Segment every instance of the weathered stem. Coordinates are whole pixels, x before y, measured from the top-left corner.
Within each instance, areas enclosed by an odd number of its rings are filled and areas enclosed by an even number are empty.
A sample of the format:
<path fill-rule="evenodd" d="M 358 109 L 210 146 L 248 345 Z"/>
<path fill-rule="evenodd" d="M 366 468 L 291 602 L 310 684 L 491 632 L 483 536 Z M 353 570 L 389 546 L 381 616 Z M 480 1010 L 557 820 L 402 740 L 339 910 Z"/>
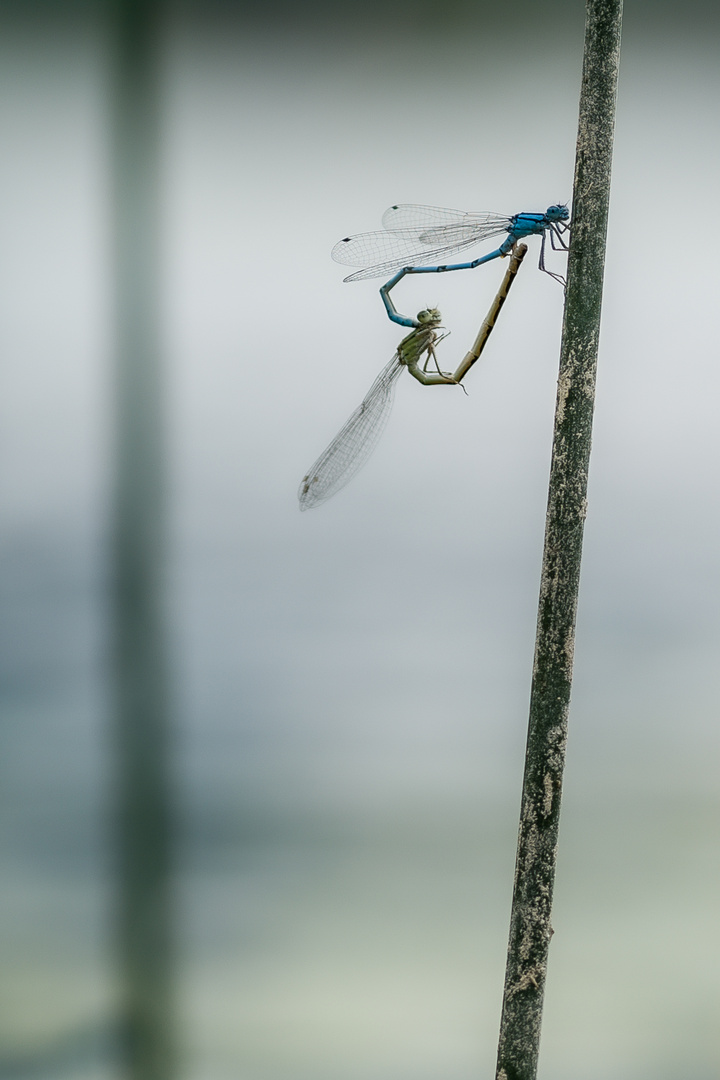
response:
<path fill-rule="evenodd" d="M 587 0 L 583 72 L 580 102 L 567 289 L 563 329 L 526 758 L 496 1080 L 535 1080 L 537 1067 L 548 950 L 553 931 L 550 923 L 573 660 L 575 624 L 584 524 L 601 307 L 622 10 L 622 0 Z"/>

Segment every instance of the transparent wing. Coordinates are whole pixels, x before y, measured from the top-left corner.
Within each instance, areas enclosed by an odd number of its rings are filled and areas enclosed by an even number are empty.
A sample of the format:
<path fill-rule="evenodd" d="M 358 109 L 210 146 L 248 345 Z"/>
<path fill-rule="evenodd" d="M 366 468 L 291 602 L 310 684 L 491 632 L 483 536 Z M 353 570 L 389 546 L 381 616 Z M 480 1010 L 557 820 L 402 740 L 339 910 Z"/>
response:
<path fill-rule="evenodd" d="M 362 234 L 340 242 L 332 249 L 332 256 L 335 261 L 344 265 L 363 267 L 344 280 L 348 281 L 383 276 L 408 265 L 427 265 L 476 244 L 479 240 L 476 234 L 455 235 L 445 243 L 423 241 L 414 230 L 402 232 L 382 232 Z"/>
<path fill-rule="evenodd" d="M 345 486 L 367 460 L 375 447 L 386 425 L 391 410 L 396 382 L 403 369 L 397 352 L 379 375 L 363 400 L 334 439 L 313 465 L 304 478 L 297 493 L 301 510 L 316 507 Z"/>
<path fill-rule="evenodd" d="M 508 216 L 487 212 L 470 212 L 418 204 L 398 204 L 389 208 L 383 215 L 382 224 L 385 230 L 406 229 L 421 229 L 439 226 L 465 224 L 492 224 L 497 227 L 506 227 L 510 220 Z"/>
<path fill-rule="evenodd" d="M 336 244 L 331 253 L 337 263 L 364 268 L 347 277 L 344 281 L 352 281 L 387 275 L 405 266 L 442 262 L 446 257 L 489 238 L 506 232 L 511 218 L 495 214 L 472 214 L 451 210 L 407 204 L 390 208 L 382 218 L 390 226 L 384 230 L 347 237 Z M 399 223 L 414 221 L 412 226 Z"/>

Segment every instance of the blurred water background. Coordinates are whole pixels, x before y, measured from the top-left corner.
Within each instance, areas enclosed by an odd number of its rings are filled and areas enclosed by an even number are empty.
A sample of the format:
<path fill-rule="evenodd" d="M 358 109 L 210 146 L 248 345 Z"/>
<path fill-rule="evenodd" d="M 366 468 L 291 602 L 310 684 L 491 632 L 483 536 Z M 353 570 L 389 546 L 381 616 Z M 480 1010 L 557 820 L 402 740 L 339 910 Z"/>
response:
<path fill-rule="evenodd" d="M 245 5 L 189 2 L 167 5 L 160 68 L 162 93 L 160 309 L 166 424 L 168 547 L 165 570 L 171 679 L 178 1076 L 192 1080 L 460 1080 L 494 1075 L 554 403 L 563 293 L 528 257 L 485 355 L 468 380 L 469 396 L 401 381 L 391 422 L 375 455 L 349 487 L 319 510 L 300 515 L 294 495 L 301 476 L 362 397 L 400 339 L 369 282 L 345 286 L 328 250 L 342 235 L 377 228 L 384 208 L 398 200 L 511 213 L 570 199 L 583 27 L 581 0 L 543 4 Z M 682 5 L 627 3 L 598 390 L 563 822 L 540 1073 L 543 1080 L 704 1080 L 720 1078 L 718 779 L 720 676 L 718 263 L 713 241 L 718 178 L 718 13 L 695 0 Z M 0 537 L 2 648 L 0 1071 L 1 1080 L 115 1080 L 116 961 L 107 595 L 112 465 L 113 278 L 110 271 L 109 26 L 105 4 L 3 0 L 0 9 L 3 240 Z M 451 369 L 469 347 L 502 273 L 491 265 L 473 273 L 404 281 L 396 301 L 404 312 L 437 303 L 452 334 L 439 354 Z"/>

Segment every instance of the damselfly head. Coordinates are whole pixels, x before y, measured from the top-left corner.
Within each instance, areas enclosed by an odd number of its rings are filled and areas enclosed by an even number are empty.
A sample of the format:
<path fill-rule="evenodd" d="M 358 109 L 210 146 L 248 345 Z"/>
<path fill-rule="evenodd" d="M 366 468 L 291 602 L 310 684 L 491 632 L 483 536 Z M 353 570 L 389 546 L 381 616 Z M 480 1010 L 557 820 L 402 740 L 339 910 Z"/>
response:
<path fill-rule="evenodd" d="M 441 321 L 441 314 L 438 308 L 426 308 L 417 313 L 417 320 L 420 325 L 424 325 L 439 324 Z"/>
<path fill-rule="evenodd" d="M 549 207 L 546 211 L 546 217 L 552 221 L 566 221 L 569 217 L 569 211 L 566 205 L 562 204 L 557 204 Z"/>

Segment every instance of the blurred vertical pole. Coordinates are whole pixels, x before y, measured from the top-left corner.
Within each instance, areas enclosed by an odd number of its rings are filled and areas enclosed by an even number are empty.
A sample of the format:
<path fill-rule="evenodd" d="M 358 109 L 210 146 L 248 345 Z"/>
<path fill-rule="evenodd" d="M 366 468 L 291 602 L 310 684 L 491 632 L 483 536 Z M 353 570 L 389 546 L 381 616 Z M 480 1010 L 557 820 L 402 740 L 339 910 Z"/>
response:
<path fill-rule="evenodd" d="M 552 930 L 550 923 L 573 662 L 575 628 L 595 391 L 620 46 L 622 0 L 587 0 L 584 54 L 576 155 L 571 235 L 552 458 L 524 778 L 496 1080 L 535 1080 L 537 1069 L 548 951 Z"/>
<path fill-rule="evenodd" d="M 118 879 L 116 930 L 121 999 L 120 1046 L 126 1080 L 170 1080 L 174 1073 L 170 852 L 171 837 L 168 690 L 163 584 L 165 558 L 164 513 L 163 423 L 159 320 L 159 239 L 161 216 L 159 173 L 160 115 L 159 66 L 160 0 L 112 0 L 112 144 L 114 256 L 116 317 L 115 420 L 116 444 L 112 550 L 113 656 L 116 732 Z"/>

